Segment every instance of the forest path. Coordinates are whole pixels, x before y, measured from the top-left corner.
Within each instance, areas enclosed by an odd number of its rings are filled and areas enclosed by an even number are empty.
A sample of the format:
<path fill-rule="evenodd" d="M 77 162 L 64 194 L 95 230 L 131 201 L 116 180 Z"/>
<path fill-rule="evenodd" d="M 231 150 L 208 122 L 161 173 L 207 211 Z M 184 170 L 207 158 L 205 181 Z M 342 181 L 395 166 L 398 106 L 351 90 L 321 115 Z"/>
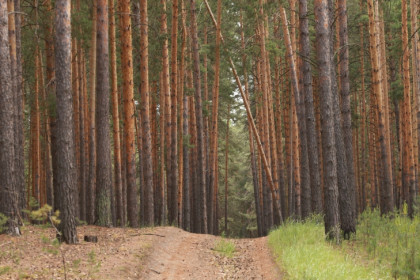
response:
<path fill-rule="evenodd" d="M 275 279 L 281 279 L 281 275 L 267 246 L 267 238 L 249 239 L 227 239 L 231 242 L 235 244 L 235 251 L 233 257 L 229 258 L 218 253 L 214 248 L 221 239 L 221 237 L 210 235 L 197 234 L 189 233 L 177 228 L 171 227 L 160 227 L 153 230 L 153 235 L 143 236 L 148 239 L 151 245 L 149 253 L 144 258 L 142 262 L 142 279 L 178 279 L 264 279 L 268 280 Z"/>

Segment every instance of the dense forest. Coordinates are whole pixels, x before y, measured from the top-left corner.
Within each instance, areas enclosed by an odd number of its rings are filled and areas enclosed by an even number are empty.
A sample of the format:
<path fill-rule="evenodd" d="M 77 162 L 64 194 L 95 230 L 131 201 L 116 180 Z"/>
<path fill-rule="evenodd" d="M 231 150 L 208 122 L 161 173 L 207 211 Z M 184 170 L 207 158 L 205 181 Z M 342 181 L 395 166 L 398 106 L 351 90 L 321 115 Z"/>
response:
<path fill-rule="evenodd" d="M 70 243 L 77 243 L 77 225 L 87 223 L 101 226 L 138 227 L 173 225 L 195 233 L 226 234 L 234 236 L 262 236 L 288 219 L 303 220 L 314 214 L 323 214 L 326 236 L 339 239 L 356 232 L 356 218 L 367 209 L 378 207 L 383 216 L 407 205 L 407 216 L 414 216 L 419 189 L 420 115 L 420 45 L 418 31 L 419 1 L 413 0 L 318 0 L 260 1 L 228 0 L 117 0 L 0 0 L 0 213 L 6 233 L 20 235 L 19 227 L 27 220 L 38 223 L 31 214 L 40 209 L 47 209 L 49 219 L 60 219 L 57 227 L 61 240 Z"/>

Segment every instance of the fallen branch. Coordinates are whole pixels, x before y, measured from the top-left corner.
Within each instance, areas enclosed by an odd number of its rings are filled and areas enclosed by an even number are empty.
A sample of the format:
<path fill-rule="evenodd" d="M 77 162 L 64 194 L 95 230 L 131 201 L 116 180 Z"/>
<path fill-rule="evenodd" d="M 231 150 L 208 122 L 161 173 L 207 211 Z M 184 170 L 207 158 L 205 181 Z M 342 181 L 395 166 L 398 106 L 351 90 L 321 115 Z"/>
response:
<path fill-rule="evenodd" d="M 146 233 L 142 234 L 137 234 L 129 235 L 133 237 L 143 235 L 151 235 L 161 237 L 167 237 L 165 236 L 157 234 Z"/>

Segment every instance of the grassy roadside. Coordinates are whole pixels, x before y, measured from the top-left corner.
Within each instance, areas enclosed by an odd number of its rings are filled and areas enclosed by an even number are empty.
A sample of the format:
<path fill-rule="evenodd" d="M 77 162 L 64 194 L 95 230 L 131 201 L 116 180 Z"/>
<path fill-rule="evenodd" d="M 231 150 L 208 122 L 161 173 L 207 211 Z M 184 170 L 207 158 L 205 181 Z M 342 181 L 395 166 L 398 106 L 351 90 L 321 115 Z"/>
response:
<path fill-rule="evenodd" d="M 415 279 L 420 279 L 420 220 L 418 216 L 411 220 L 404 215 L 395 213 L 393 219 L 380 216 L 379 211 L 368 211 L 361 215 L 358 226 L 358 233 L 349 241 L 345 241 L 339 245 L 326 241 L 321 217 L 315 217 L 304 222 L 288 222 L 283 226 L 271 232 L 269 236 L 269 245 L 276 256 L 276 260 L 284 271 L 287 279 Z"/>

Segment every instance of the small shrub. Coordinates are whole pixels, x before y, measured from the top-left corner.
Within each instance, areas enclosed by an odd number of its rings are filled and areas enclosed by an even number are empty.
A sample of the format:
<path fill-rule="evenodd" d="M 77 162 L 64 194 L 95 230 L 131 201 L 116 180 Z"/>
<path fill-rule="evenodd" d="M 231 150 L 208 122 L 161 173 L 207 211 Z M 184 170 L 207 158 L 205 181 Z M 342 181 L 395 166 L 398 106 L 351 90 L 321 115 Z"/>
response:
<path fill-rule="evenodd" d="M 232 258 L 236 248 L 233 242 L 229 241 L 224 238 L 221 239 L 221 240 L 216 243 L 214 250 L 225 256 L 229 258 Z"/>

